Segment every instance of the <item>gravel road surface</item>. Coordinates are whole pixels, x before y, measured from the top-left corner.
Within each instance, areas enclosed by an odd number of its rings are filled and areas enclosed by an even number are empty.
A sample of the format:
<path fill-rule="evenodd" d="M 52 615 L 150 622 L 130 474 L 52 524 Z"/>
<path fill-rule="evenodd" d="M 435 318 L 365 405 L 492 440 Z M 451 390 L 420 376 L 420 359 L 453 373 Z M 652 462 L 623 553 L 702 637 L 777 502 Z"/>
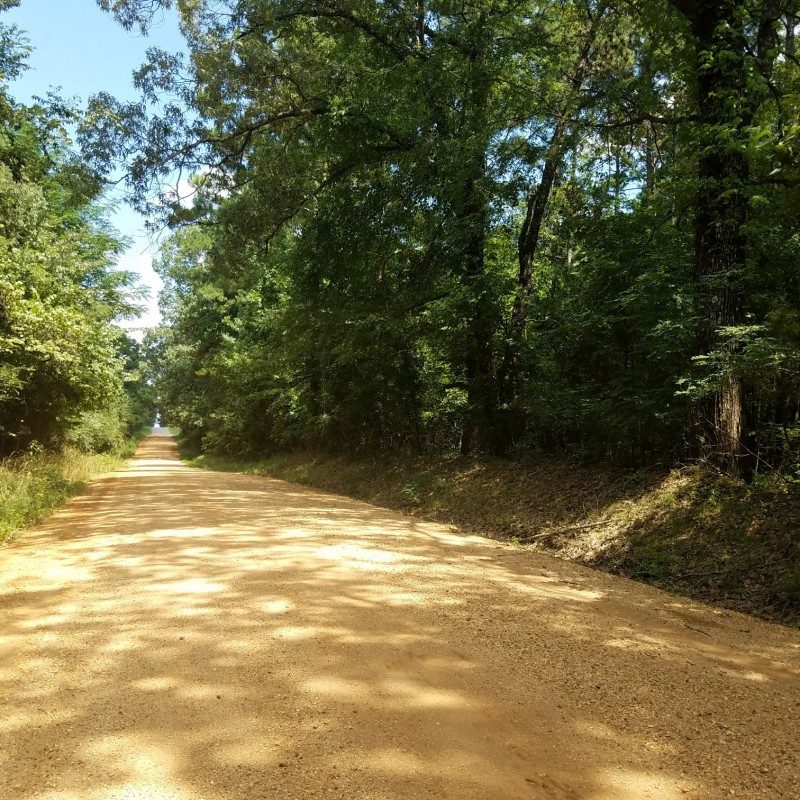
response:
<path fill-rule="evenodd" d="M 800 799 L 800 632 L 671 596 L 642 585 L 354 501 L 266 478 L 194 470 L 181 464 L 169 435 L 148 437 L 125 469 L 103 477 L 51 518 L 0 551 L 0 798 L 24 800 L 309 800 L 313 798 L 499 800 L 712 800 L 728 798 Z"/>

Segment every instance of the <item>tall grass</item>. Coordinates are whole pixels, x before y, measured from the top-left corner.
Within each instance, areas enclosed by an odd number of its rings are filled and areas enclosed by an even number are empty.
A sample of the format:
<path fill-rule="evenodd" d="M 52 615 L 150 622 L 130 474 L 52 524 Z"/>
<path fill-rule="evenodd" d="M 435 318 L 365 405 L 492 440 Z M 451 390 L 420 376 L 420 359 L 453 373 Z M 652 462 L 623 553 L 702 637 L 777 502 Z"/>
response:
<path fill-rule="evenodd" d="M 88 481 L 99 474 L 113 470 L 135 451 L 138 442 L 148 429 L 127 441 L 118 453 L 87 453 L 73 447 L 67 447 L 60 453 L 46 452 L 17 456 L 0 461 L 0 543 L 9 540 L 16 531 L 39 521 L 84 487 Z"/>

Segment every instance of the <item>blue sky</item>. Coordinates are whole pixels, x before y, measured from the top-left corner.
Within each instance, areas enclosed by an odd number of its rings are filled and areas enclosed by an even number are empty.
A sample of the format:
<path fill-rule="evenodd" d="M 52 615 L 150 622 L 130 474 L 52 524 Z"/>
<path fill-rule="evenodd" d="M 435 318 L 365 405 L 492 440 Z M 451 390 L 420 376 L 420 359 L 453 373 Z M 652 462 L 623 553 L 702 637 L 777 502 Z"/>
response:
<path fill-rule="evenodd" d="M 175 52 L 184 49 L 175 14 L 159 14 L 146 38 L 135 32 L 127 32 L 107 14 L 101 11 L 95 0 L 22 0 L 19 7 L 4 13 L 3 20 L 26 31 L 34 51 L 29 58 L 30 69 L 11 85 L 11 93 L 20 102 L 26 103 L 35 95 L 43 95 L 51 88 L 59 87 L 63 97 L 78 97 L 83 102 L 94 93 L 104 90 L 121 99 L 136 99 L 136 93 L 132 85 L 132 72 L 144 61 L 146 48 L 156 46 Z M 132 239 L 132 245 L 120 260 L 120 267 L 138 272 L 153 295 L 142 318 L 125 326 L 148 326 L 158 323 L 156 294 L 161 285 L 151 266 L 156 247 L 144 232 L 143 219 L 124 204 L 112 216 L 112 222 L 123 235 Z"/>

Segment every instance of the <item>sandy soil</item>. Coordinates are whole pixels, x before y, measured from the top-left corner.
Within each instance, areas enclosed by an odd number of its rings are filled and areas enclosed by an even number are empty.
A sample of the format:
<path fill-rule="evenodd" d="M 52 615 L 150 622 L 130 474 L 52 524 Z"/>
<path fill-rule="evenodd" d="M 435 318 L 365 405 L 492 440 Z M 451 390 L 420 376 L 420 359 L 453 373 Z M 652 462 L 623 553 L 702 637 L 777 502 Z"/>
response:
<path fill-rule="evenodd" d="M 0 552 L 0 797 L 27 800 L 94 798 L 185 800 L 462 798 L 466 800 L 644 800 L 800 797 L 797 731 L 800 718 L 800 632 L 674 598 L 651 588 L 353 501 L 264 478 L 193 470 L 180 464 L 169 436 L 148 438 L 127 468 L 101 479 L 49 520 Z"/>

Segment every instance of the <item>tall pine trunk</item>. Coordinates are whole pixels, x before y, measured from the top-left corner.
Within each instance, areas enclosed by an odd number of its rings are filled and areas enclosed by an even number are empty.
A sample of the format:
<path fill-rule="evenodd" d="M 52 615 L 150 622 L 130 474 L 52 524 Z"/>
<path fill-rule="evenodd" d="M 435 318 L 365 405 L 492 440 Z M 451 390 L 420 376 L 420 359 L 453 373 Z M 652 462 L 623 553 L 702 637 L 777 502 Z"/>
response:
<path fill-rule="evenodd" d="M 532 187 L 526 200 L 526 212 L 517 242 L 518 269 L 517 278 L 517 289 L 510 316 L 507 341 L 498 372 L 499 405 L 505 410 L 498 417 L 497 433 L 498 449 L 505 451 L 524 434 L 526 421 L 517 404 L 521 380 L 520 373 L 520 356 L 528 313 L 529 298 L 533 289 L 533 269 L 552 192 L 562 166 L 572 119 L 583 101 L 583 84 L 591 69 L 591 57 L 599 25 L 609 8 L 602 3 L 589 18 L 585 36 L 570 79 L 570 88 L 564 98 L 561 110 L 554 122 L 543 163 L 540 181 Z"/>

